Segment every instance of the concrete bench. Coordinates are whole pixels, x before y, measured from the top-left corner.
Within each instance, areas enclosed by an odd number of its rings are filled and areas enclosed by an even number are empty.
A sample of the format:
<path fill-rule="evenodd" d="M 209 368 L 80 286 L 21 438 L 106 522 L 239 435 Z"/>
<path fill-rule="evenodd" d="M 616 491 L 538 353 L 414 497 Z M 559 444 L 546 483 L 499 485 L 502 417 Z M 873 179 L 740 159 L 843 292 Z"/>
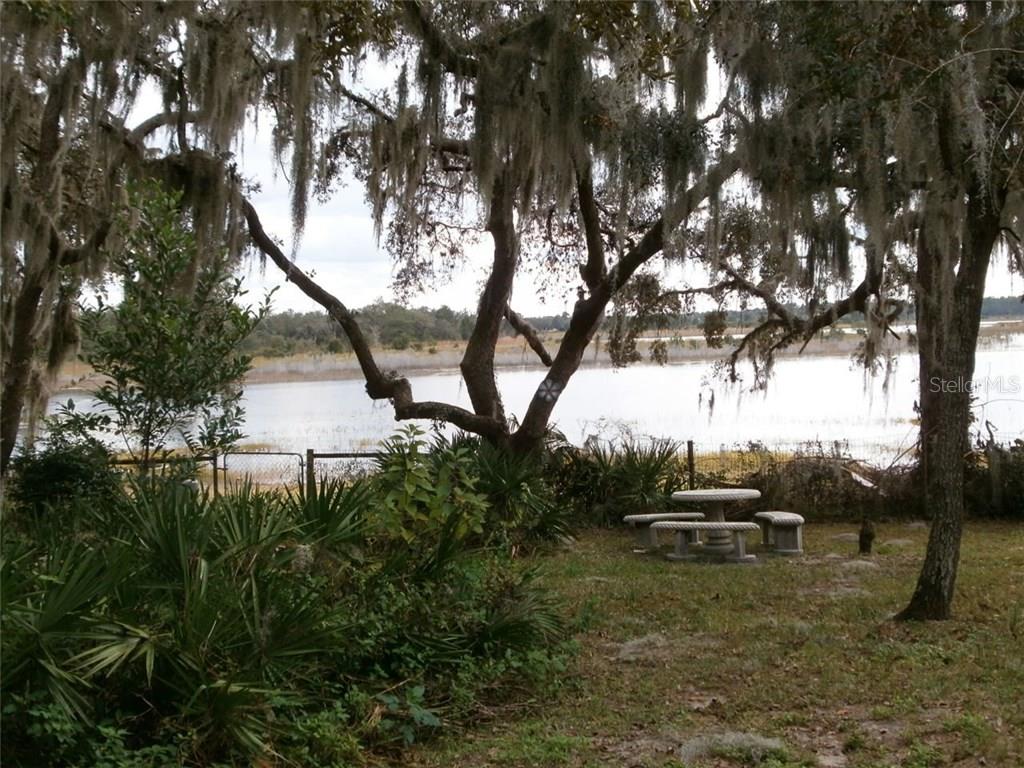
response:
<path fill-rule="evenodd" d="M 633 528 L 636 545 L 635 552 L 639 553 L 657 550 L 659 545 L 657 534 L 651 527 L 652 523 L 662 521 L 698 521 L 704 519 L 704 513 L 694 512 L 692 513 L 662 513 L 627 515 L 623 518 L 624 522 L 630 524 Z M 699 543 L 699 534 L 695 531 L 693 543 Z"/>
<path fill-rule="evenodd" d="M 802 541 L 802 527 L 805 521 L 801 515 L 783 511 L 765 511 L 754 514 L 755 520 L 761 528 L 763 545 L 779 554 L 792 555 L 803 554 Z"/>
<path fill-rule="evenodd" d="M 689 551 L 690 537 L 691 532 L 726 532 L 731 534 L 733 539 L 733 553 L 727 557 L 728 560 L 743 563 L 756 561 L 756 556 L 746 554 L 745 534 L 750 531 L 757 531 L 759 527 L 756 523 L 730 522 L 656 522 L 651 525 L 652 530 L 670 530 L 675 532 L 675 551 L 667 556 L 670 560 L 688 560 L 694 557 Z"/>

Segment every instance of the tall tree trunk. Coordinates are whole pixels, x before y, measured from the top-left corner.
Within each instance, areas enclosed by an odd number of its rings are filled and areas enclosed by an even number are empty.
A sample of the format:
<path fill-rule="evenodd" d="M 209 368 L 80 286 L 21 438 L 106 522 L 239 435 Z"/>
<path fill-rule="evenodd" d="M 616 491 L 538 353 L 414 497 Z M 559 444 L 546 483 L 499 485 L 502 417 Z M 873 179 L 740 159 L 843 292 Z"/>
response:
<path fill-rule="evenodd" d="M 14 303 L 11 332 L 11 344 L 8 359 L 4 361 L 4 372 L 0 397 L 0 476 L 6 473 L 16 442 L 27 396 L 36 346 L 36 326 L 39 307 L 44 289 L 43 276 L 26 274 Z"/>
<path fill-rule="evenodd" d="M 999 216 L 992 203 L 979 189 L 972 189 L 968 198 L 968 210 L 960 249 L 959 268 L 954 271 L 955 257 L 938 251 L 941 246 L 929 241 L 929 233 L 923 229 L 919 237 L 917 272 L 917 325 L 919 350 L 921 438 L 921 463 L 924 499 L 932 521 L 924 563 L 912 599 L 896 618 L 906 620 L 942 620 L 950 618 L 958 567 L 964 516 L 964 464 L 970 445 L 971 395 L 985 281 L 991 253 L 999 233 Z"/>
<path fill-rule="evenodd" d="M 509 179 L 510 175 L 506 169 L 494 183 L 487 226 L 494 243 L 493 264 L 478 304 L 477 318 L 459 366 L 475 413 L 505 424 L 505 413 L 497 383 L 494 363 L 496 346 L 509 303 L 516 271 L 518 246 L 513 217 L 515 190 Z"/>
<path fill-rule="evenodd" d="M 41 234 L 24 244 L 23 277 L 14 305 L 9 359 L 3 361 L 2 391 L 0 395 L 0 475 L 6 474 L 19 429 L 31 376 L 37 338 L 40 303 L 46 290 L 57 279 L 62 256 L 60 247 L 54 248 L 50 234 L 51 222 L 30 212 L 26 205 L 24 210 L 18 210 L 18 215 L 29 216 Z M 33 194 L 52 197 L 55 201 L 49 213 L 53 221 L 57 220 L 60 197 L 58 179 L 63 138 L 60 131 L 62 107 L 83 64 L 80 57 L 68 63 L 50 85 L 41 117 L 36 161 L 32 174 Z"/>

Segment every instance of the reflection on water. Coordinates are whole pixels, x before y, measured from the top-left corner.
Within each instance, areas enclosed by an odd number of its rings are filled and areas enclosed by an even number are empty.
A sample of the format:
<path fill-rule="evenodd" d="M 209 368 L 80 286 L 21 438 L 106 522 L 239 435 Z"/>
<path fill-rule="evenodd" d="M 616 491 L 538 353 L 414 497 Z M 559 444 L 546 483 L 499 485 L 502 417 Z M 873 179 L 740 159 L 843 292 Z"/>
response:
<path fill-rule="evenodd" d="M 916 442 L 914 405 L 918 395 L 917 356 L 901 355 L 888 379 L 869 377 L 846 357 L 813 357 L 780 359 L 766 391 L 751 392 L 748 385 L 729 385 L 712 377 L 712 366 L 706 362 L 661 366 L 639 365 L 624 369 L 583 368 L 571 380 L 552 413 L 555 425 L 578 445 L 590 434 L 613 435 L 620 427 L 637 434 L 693 441 L 705 448 L 759 441 L 769 445 L 811 441 L 845 441 L 856 455 L 875 456 L 883 445 L 889 455 Z M 310 447 L 323 451 L 368 449 L 397 428 L 390 405 L 370 401 L 360 380 L 252 384 L 245 389 L 246 443 L 277 450 L 302 451 Z M 1007 440 L 1024 435 L 1024 372 L 1021 365 L 1024 335 L 1017 335 L 1011 343 L 979 347 L 976 369 L 977 423 L 991 422 Z M 499 380 L 508 413 L 521 418 L 544 373 L 541 369 L 501 371 Z M 453 402 L 469 408 L 469 400 L 457 372 L 410 377 L 416 399 Z"/>

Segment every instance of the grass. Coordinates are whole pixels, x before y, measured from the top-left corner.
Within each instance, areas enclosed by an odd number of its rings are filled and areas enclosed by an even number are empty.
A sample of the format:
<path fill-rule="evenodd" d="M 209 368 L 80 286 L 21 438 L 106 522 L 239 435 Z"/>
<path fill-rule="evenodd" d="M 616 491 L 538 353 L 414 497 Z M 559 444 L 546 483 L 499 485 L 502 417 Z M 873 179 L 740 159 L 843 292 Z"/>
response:
<path fill-rule="evenodd" d="M 833 538 L 853 525 L 819 524 L 806 526 L 807 557 L 797 559 L 769 558 L 754 566 L 667 562 L 659 558 L 632 555 L 626 531 L 589 532 L 570 548 L 544 559 L 548 580 L 581 617 L 580 654 L 570 683 L 529 708 L 495 712 L 487 722 L 404 755 L 402 764 L 424 768 L 436 766 L 681 766 L 681 747 L 687 745 L 688 766 L 787 768 L 820 765 L 860 768 L 929 768 L 933 766 L 1019 766 L 1024 764 L 1024 644 L 1019 625 L 1024 596 L 1024 529 L 1019 524 L 971 523 L 965 535 L 954 621 L 931 624 L 897 624 L 888 619 L 906 602 L 916 579 L 927 530 L 898 524 L 880 525 L 879 540 L 911 540 L 871 559 L 878 567 L 851 567 L 855 543 Z M 644 637 L 647 652 L 629 663 L 616 658 L 622 643 Z"/>

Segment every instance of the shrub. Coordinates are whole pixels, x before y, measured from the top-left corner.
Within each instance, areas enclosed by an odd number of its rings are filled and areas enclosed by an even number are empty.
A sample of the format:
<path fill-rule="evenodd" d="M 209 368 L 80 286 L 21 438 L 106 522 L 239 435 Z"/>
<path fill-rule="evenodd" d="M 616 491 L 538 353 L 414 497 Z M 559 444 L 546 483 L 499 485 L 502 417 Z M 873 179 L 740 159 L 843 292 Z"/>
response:
<path fill-rule="evenodd" d="M 111 466 L 109 453 L 99 444 L 81 444 L 46 448 L 21 454 L 12 460 L 10 484 L 8 488 L 9 498 L 14 505 L 22 507 L 36 516 L 43 514 L 47 508 L 54 509 L 63 507 L 77 500 L 85 501 L 109 497 L 117 491 L 120 475 Z"/>
<path fill-rule="evenodd" d="M 25 452 L 13 458 L 7 486 L 7 497 L 17 512 L 30 514 L 34 523 L 59 522 L 62 509 L 73 504 L 88 504 L 114 498 L 120 493 L 121 475 L 111 464 L 112 457 L 106 446 L 91 435 L 90 430 L 100 417 L 93 414 L 83 414 L 69 428 L 67 420 L 60 416 L 74 413 L 74 402 L 69 400 L 60 410 L 58 417 L 47 421 L 47 434 L 40 449 Z M 43 521 L 48 512 L 59 519 L 55 521 Z"/>
<path fill-rule="evenodd" d="M 874 515 L 882 498 L 878 492 L 859 483 L 846 466 L 849 462 L 826 456 L 806 455 L 767 464 L 747 481 L 762 493 L 762 504 L 768 509 L 784 509 L 817 519 L 828 517 L 860 517 L 865 514 Z"/>
<path fill-rule="evenodd" d="M 487 500 L 488 508 L 486 527 L 490 538 L 508 547 L 514 552 L 552 541 L 563 540 L 571 536 L 572 528 L 566 507 L 557 503 L 553 490 L 544 470 L 545 458 L 543 452 L 516 454 L 482 441 L 476 441 L 474 450 L 475 472 L 478 478 L 477 487 Z"/>
<path fill-rule="evenodd" d="M 575 448 L 559 436 L 554 436 L 549 442 L 548 474 L 555 489 L 557 503 L 572 510 L 574 522 L 579 525 L 619 525 L 623 516 L 630 514 L 662 511 L 669 509 L 671 492 L 684 487 L 685 468 L 679 457 L 680 444 L 669 440 L 655 440 L 644 442 L 630 439 L 608 444 L 593 443 L 581 448 Z"/>
<path fill-rule="evenodd" d="M 473 455 L 465 446 L 451 445 L 432 453 L 414 435 L 390 443 L 378 476 L 353 483 L 323 482 L 314 495 L 265 493 L 246 486 L 216 500 L 171 483 L 133 483 L 120 504 L 109 500 L 66 508 L 76 535 L 57 543 L 41 540 L 31 528 L 5 535 L 0 571 L 3 588 L 2 701 L 6 765 L 35 765 L 40 754 L 61 765 L 252 764 L 274 754 L 296 765 L 356 764 L 363 748 L 406 744 L 470 710 L 479 696 L 497 696 L 523 685 L 524 677 L 557 674 L 566 629 L 559 609 L 532 570 L 513 558 L 507 547 L 486 546 L 479 523 L 492 511 L 478 484 Z"/>
<path fill-rule="evenodd" d="M 250 366 L 250 358 L 238 351 L 242 342 L 269 310 L 269 295 L 256 310 L 237 304 L 245 295 L 241 280 L 232 276 L 232 263 L 222 254 L 208 254 L 201 258 L 196 235 L 181 221 L 180 194 L 169 194 L 155 184 L 131 195 L 130 207 L 123 218 L 138 218 L 138 227 L 128 229 L 123 243 L 110 254 L 110 272 L 122 290 L 118 305 L 107 305 L 99 293 L 96 307 L 83 312 L 79 323 L 89 342 L 81 356 L 102 379 L 102 383 L 91 393 L 104 417 L 90 425 L 119 440 L 124 439 L 130 452 L 147 468 L 151 460 L 161 456 L 176 436 L 193 456 L 225 448 L 240 440 L 243 418 L 241 381 Z M 68 412 L 65 416 L 73 421 L 83 415 Z"/>
<path fill-rule="evenodd" d="M 965 481 L 965 506 L 970 514 L 997 517 L 1012 517 L 1024 519 L 1024 440 L 1019 439 L 1003 446 L 990 439 L 980 443 L 968 459 Z"/>

